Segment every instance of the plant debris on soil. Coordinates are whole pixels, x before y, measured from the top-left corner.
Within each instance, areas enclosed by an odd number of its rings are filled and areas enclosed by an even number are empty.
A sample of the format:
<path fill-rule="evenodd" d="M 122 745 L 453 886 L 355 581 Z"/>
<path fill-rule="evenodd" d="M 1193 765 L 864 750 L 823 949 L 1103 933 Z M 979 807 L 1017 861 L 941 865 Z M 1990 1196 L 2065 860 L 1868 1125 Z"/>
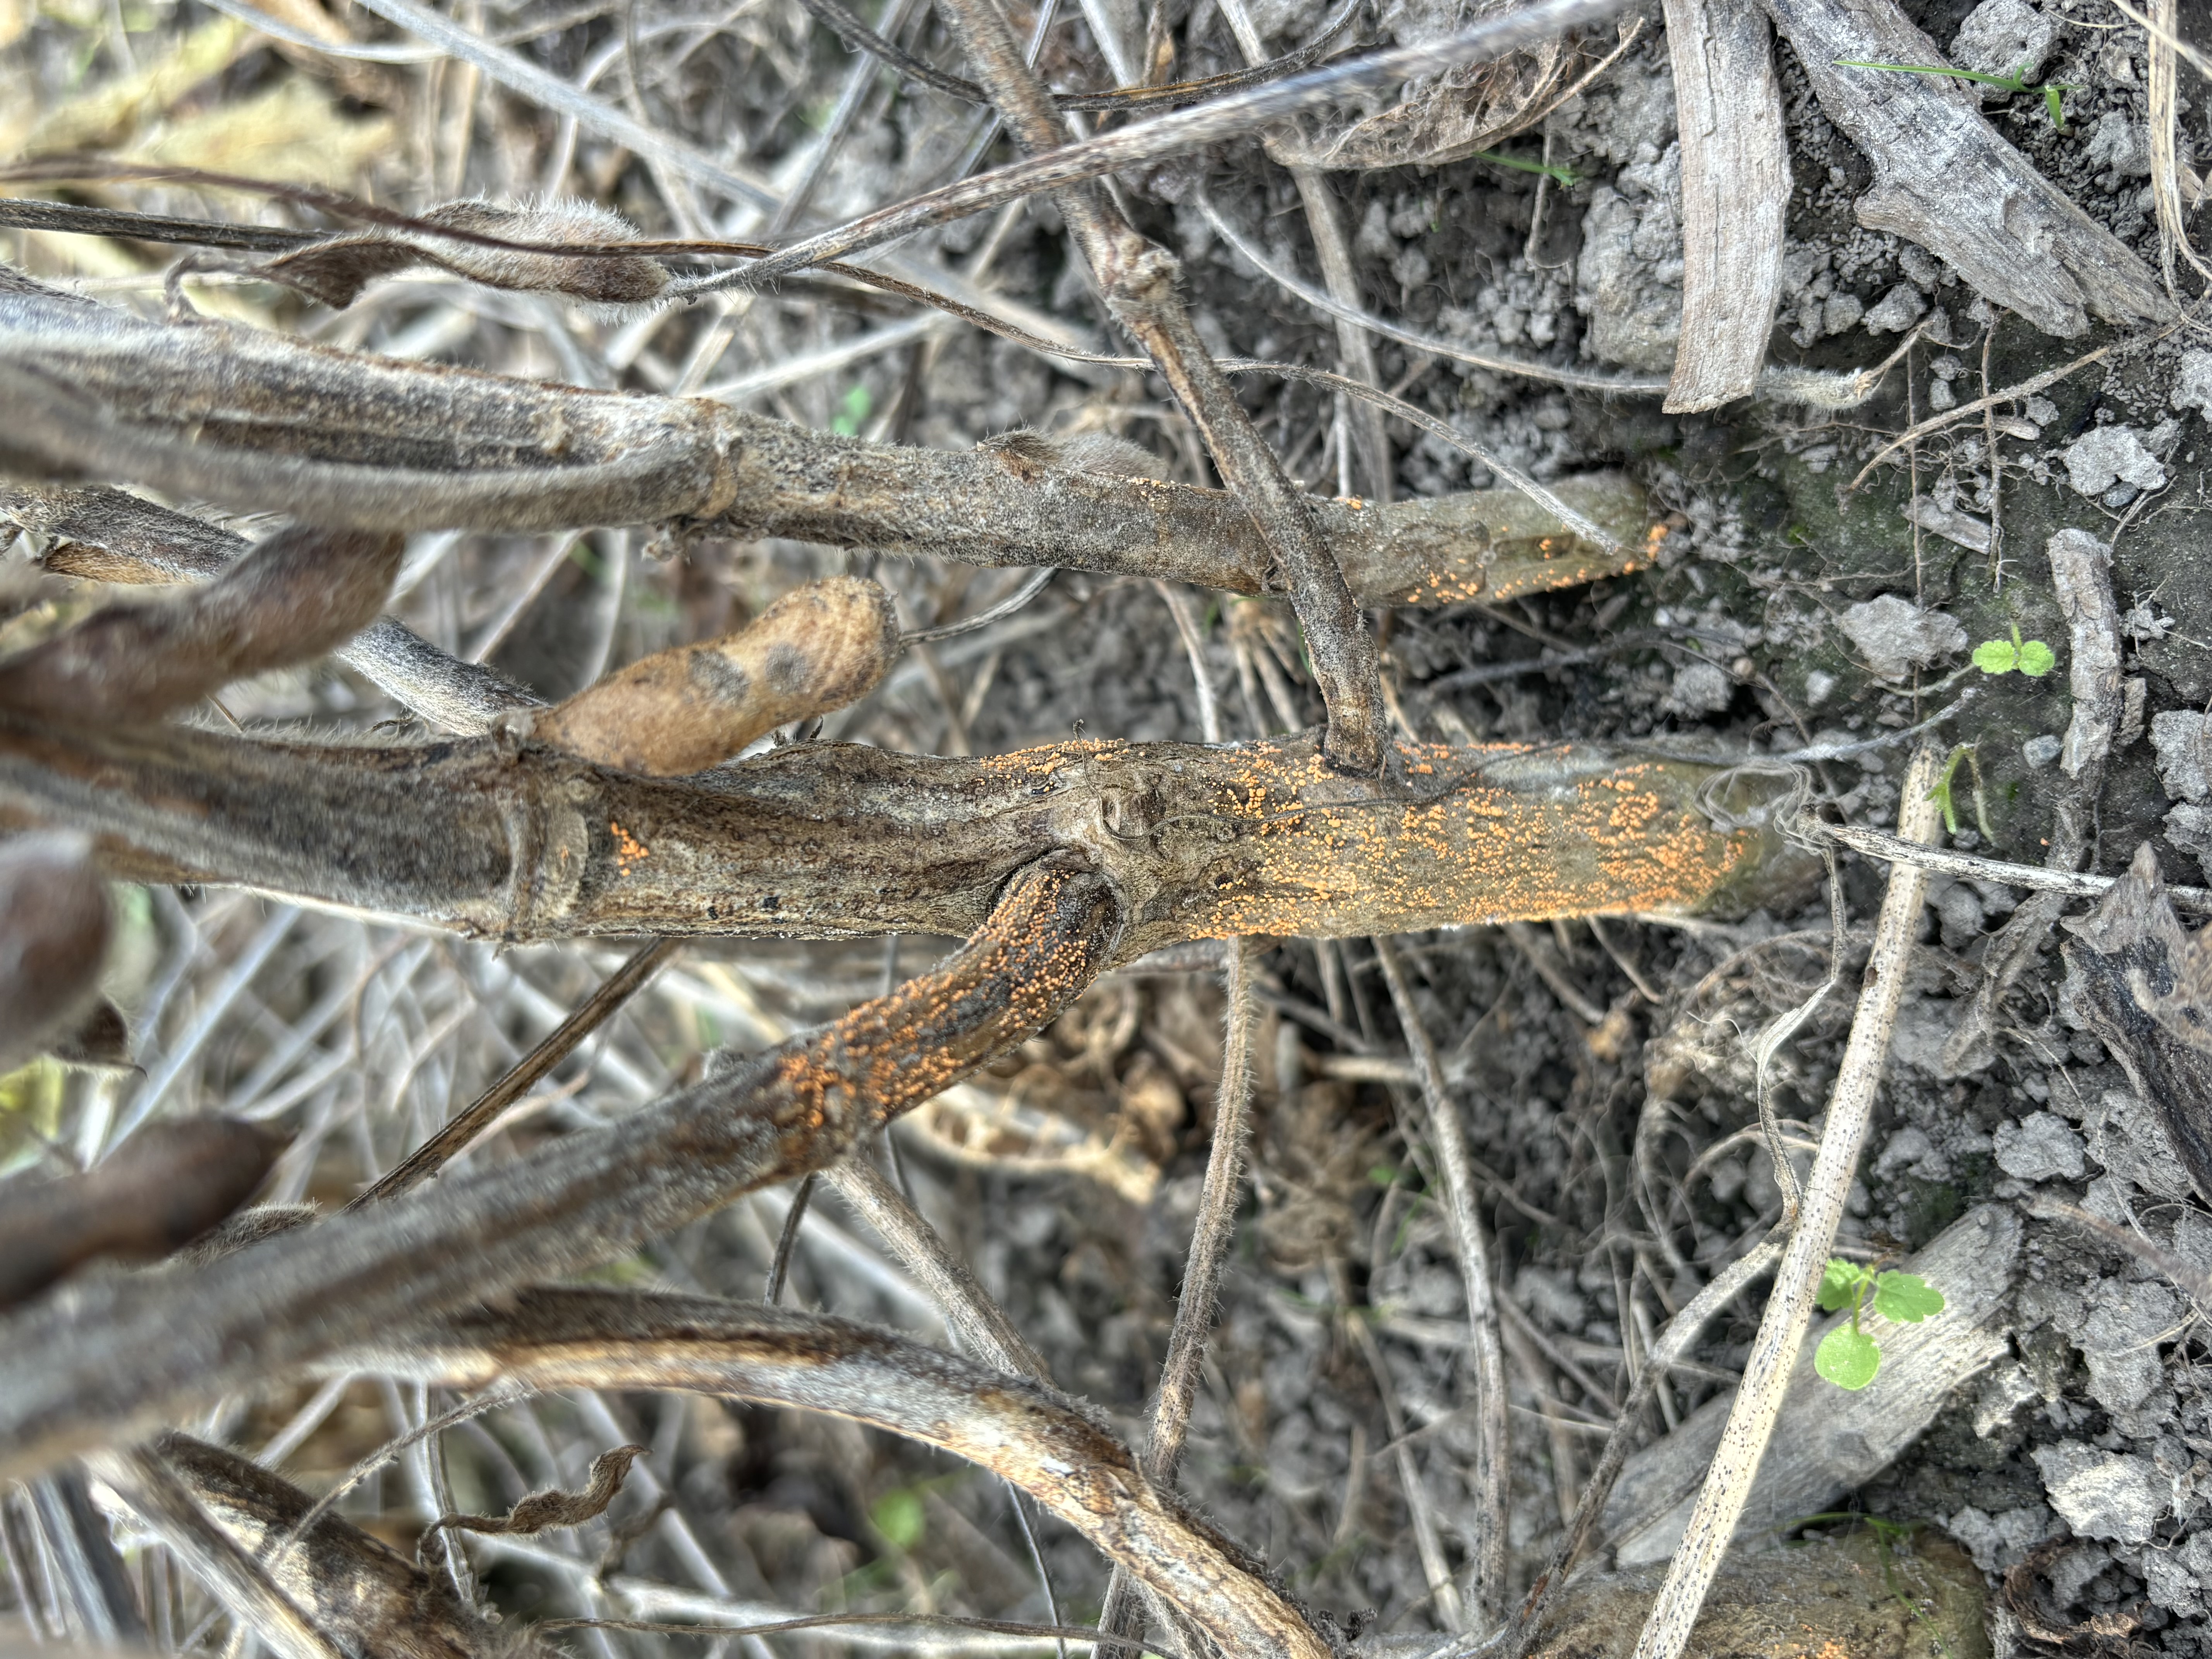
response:
<path fill-rule="evenodd" d="M 2162 886 L 2212 882 L 2212 331 L 2201 317 L 2212 25 L 2188 7 L 2157 8 L 2181 52 L 2106 0 L 1903 0 L 1947 61 L 2022 90 L 1944 82 L 2098 226 L 2172 278 L 2172 317 L 2057 337 L 1993 305 L 1935 253 L 1859 222 L 1874 170 L 1784 40 L 1775 47 L 1792 183 L 1763 394 L 1705 413 L 1663 413 L 1684 309 L 1683 167 L 1665 21 L 1656 6 L 1486 78 L 1456 70 L 1192 155 L 1121 173 L 1114 199 L 1182 264 L 1182 291 L 1206 346 L 1369 379 L 1489 460 L 1322 385 L 1245 377 L 1236 383 L 1290 477 L 1314 494 L 1374 503 L 1622 472 L 1662 532 L 1642 568 L 1522 597 L 1371 610 L 1394 734 L 1409 743 L 1607 746 L 1802 776 L 1808 821 L 1896 828 L 1909 759 L 1923 744 L 1949 761 L 1948 848 L 2135 884 L 2100 902 L 1937 869 L 1836 1254 L 1911 1267 L 1967 1240 L 1989 1271 L 1930 1277 L 1963 1349 L 1917 1372 L 1896 1346 L 1872 1385 L 1859 1450 L 1803 1488 L 1826 1495 L 1745 1525 L 1700 1635 L 1755 1647 L 1757 1613 L 1810 1583 L 1850 1581 L 1852 1651 L 2212 1655 L 2212 966 Z M 1425 1652 L 1486 1633 L 1468 1583 L 1496 1528 L 1509 1615 L 1536 1584 L 1665 1323 L 1785 1212 L 1759 1106 L 1800 1180 L 1819 1144 L 1887 866 L 1845 853 L 1727 914 L 1654 912 L 1403 934 L 1410 1032 L 1372 942 L 1273 936 L 1253 943 L 1249 1158 L 1177 1480 L 1191 1507 L 1351 1651 Z M 348 0 L 0 0 L 0 161 L 71 157 L 0 199 L 325 232 L 307 185 L 414 213 L 477 197 L 547 240 L 726 239 L 781 245 L 1016 154 L 985 107 L 851 51 L 796 0 L 460 0 L 436 16 L 755 181 L 770 206 L 743 202 Z M 975 1463 L 834 1413 L 711 1393 L 561 1388 L 426 1427 L 464 1391 L 379 1373 L 275 1376 L 171 1428 L 243 1454 L 399 1553 L 394 1570 L 447 1577 L 507 1634 L 564 1618 L 621 1623 L 549 1632 L 570 1652 L 1050 1651 L 1052 1636 L 924 1622 L 688 1637 L 638 1626 L 753 1626 L 819 1613 L 1094 1626 L 1112 1565 L 1087 1539 Z M 229 321 L 387 356 L 582 386 L 712 398 L 823 433 L 1216 487 L 1200 437 L 1157 374 L 1048 356 L 940 312 L 823 276 L 667 304 L 654 284 L 724 267 L 641 258 L 645 289 L 375 249 L 326 259 L 312 281 L 159 241 L 0 219 L 0 257 L 36 281 L 147 317 Z M 110 1148 L 213 1113 L 263 1127 L 261 1206 L 349 1204 L 507 1073 L 615 972 L 635 941 L 503 945 L 239 888 L 115 882 L 100 986 L 112 1030 L 0 1076 L 0 1194 L 91 1180 Z M 1107 973 L 1043 1028 L 863 1152 L 934 1227 L 1066 1391 L 1141 1449 L 1201 1208 L 1227 1015 L 1218 946 L 1189 945 Z M 1134 744 L 1264 739 L 1321 726 L 1325 712 L 1292 603 L 1063 570 L 1018 607 L 950 637 L 914 640 L 871 690 L 750 750 L 831 738 L 921 756 L 990 757 L 1076 737 Z M 440 650 L 561 705 L 613 669 L 714 639 L 804 583 L 872 577 L 908 635 L 982 616 L 1030 573 L 820 544 L 589 527 L 410 536 L 391 609 Z M 693 939 L 573 1052 L 507 1103 L 471 1167 L 624 1119 L 925 972 L 958 941 Z M 136 1516 L 96 1460 L 0 1487 L 0 1640 L 134 1642 L 176 1654 L 254 1651 L 249 1621 Z M 945 1311 L 839 1185 L 755 1193 L 592 1273 L 601 1286 L 760 1299 L 958 1346 Z M 1540 1650 L 1627 1654 L 1750 1352 L 1765 1280 L 1738 1295 L 1659 1382 L 1584 1589 Z M 1281 0 L 1113 0 L 1007 13 L 1061 91 L 1243 71 L 1316 41 L 1324 9 Z M 1055 198 L 1036 196 L 910 238 L 901 271 L 1060 343 L 1121 352 Z M 336 659 L 258 673 L 186 711 L 188 724 L 335 745 L 440 736 Z M 1432 1042 L 1479 1194 L 1506 1394 L 1503 1515 L 1487 1514 L 1469 1290 L 1416 1057 Z M 128 590 L 61 574 L 66 550 L 0 479 L 0 650 L 49 641 Z M 128 1208 L 173 1199 L 188 1220 L 95 1230 L 30 1274 L 94 1285 L 159 1257 L 209 1224 L 168 1177 L 117 1170 L 96 1190 Z M 1327 51 L 1432 40 L 1486 9 L 1377 0 Z M 931 8 L 890 0 L 865 21 L 915 55 L 970 74 Z M 1843 981 L 1762 1063 L 1759 1039 L 1841 965 Z M 258 541 L 283 520 L 165 499 Z M 1801 1377 L 1781 1430 L 1844 1411 Z M 1791 395 L 1893 361 L 1863 398 Z M 2116 1223 L 2175 1274 L 2051 1206 Z M 1124 126 L 1126 110 L 1079 114 L 1083 132 Z"/>

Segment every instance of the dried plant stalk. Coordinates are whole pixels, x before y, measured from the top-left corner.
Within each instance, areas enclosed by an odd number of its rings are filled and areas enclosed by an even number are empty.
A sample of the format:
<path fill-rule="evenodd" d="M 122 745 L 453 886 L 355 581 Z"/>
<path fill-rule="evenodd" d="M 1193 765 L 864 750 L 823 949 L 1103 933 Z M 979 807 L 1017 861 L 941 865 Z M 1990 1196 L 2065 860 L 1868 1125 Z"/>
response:
<path fill-rule="evenodd" d="M 514 940 L 635 933 L 845 937 L 895 933 L 966 934 L 982 923 L 1011 873 L 1060 848 L 1073 852 L 1111 879 L 1131 917 L 1121 958 L 1187 940 L 1250 934 L 1358 935 L 1531 918 L 1747 903 L 1798 868 L 1768 830 L 1716 828 L 1697 803 L 1713 768 L 1574 747 L 1401 748 L 1412 790 L 1341 777 L 1307 738 L 1225 747 L 1073 742 L 979 760 L 909 757 L 856 745 L 794 745 L 683 781 L 635 778 L 536 744 L 491 738 L 386 749 L 270 744 L 202 732 L 94 735 L 0 716 L 0 817 L 34 817 L 97 832 L 118 870 L 140 878 L 234 884 Z"/>
<path fill-rule="evenodd" d="M 553 1651 L 525 1632 L 491 1628 L 474 1611 L 461 1605 L 441 1575 L 425 1571 L 379 1540 L 334 1514 L 324 1513 L 301 1532 L 314 1504 L 308 1496 L 280 1477 L 234 1453 L 181 1433 L 169 1433 L 131 1458 L 157 1461 L 210 1521 L 264 1571 L 275 1589 L 338 1653 L 390 1655 L 394 1659 L 473 1659 L 473 1656 L 535 1656 Z M 275 1636 L 249 1607 L 238 1609 L 267 1641 Z M 169 1542 L 170 1528 L 149 1515 L 148 1518 Z"/>
<path fill-rule="evenodd" d="M 216 1524 L 158 1450 L 138 1447 L 100 1453 L 87 1461 L 92 1469 L 155 1534 L 184 1566 L 219 1599 L 241 1625 L 252 1630 L 283 1659 L 345 1659 L 350 1650 L 342 1646 L 227 1529 Z M 466 1649 L 434 1655 L 436 1659 L 457 1659 Z"/>
<path fill-rule="evenodd" d="M 323 656 L 379 616 L 398 573 L 405 543 L 397 535 L 292 527 L 276 533 L 214 580 L 158 604 L 112 607 L 0 665 L 0 706 L 72 724 L 145 721 L 213 692 L 234 679 Z"/>
<path fill-rule="evenodd" d="M 62 832 L 20 837 L 0 848 L 0 1073 L 5 1073 L 69 1033 L 94 1001 L 112 925 L 105 888 L 94 866 L 92 843 L 82 835 Z"/>
<path fill-rule="evenodd" d="M 465 1313 L 392 1343 L 373 1342 L 331 1359 L 330 1369 L 368 1369 L 469 1389 L 495 1379 L 539 1389 L 690 1389 L 846 1416 L 933 1445 L 978 1463 L 1017 1485 L 1196 1623 L 1227 1653 L 1327 1657 L 1331 1649 L 1243 1554 L 1149 1478 L 1134 1455 L 1081 1406 L 1037 1382 L 1007 1376 L 893 1334 L 832 1317 L 699 1297 L 540 1289 L 520 1292 L 510 1309 Z"/>
<path fill-rule="evenodd" d="M 459 1172 L 415 1193 L 257 1243 L 216 1261 L 80 1285 L 0 1324 L 0 1472 L 31 1472 L 71 1451 L 138 1437 L 225 1393 L 255 1387 L 341 1348 L 384 1339 L 520 1285 L 602 1263 L 754 1189 L 820 1169 L 848 1155 L 860 1139 L 1018 1042 L 1066 1006 L 1112 957 L 1124 914 L 1109 883 L 1062 859 L 1041 860 L 1011 880 L 987 927 L 937 969 L 879 1000 L 605 1127 L 569 1134 L 496 1169 Z"/>
<path fill-rule="evenodd" d="M 899 626 L 890 594 L 876 581 L 842 576 L 805 585 L 779 599 L 747 627 L 718 640 L 670 648 L 631 663 L 555 708 L 524 718 L 519 728 L 556 748 L 629 772 L 653 777 L 694 774 L 727 758 L 777 726 L 845 707 L 875 689 L 901 650 Z"/>
<path fill-rule="evenodd" d="M 779 537 L 997 565 L 1053 565 L 1255 592 L 1283 587 L 1271 546 L 1236 499 L 1216 491 L 1039 463 L 1018 447 L 959 454 L 842 438 L 696 399 L 603 392 L 316 347 L 213 321 L 167 328 L 57 295 L 0 290 L 0 386 L 21 417 L 0 436 L 0 461 L 26 477 L 99 477 L 333 526 L 524 531 L 681 520 L 731 537 Z M 1611 476 L 1559 487 L 1561 497 L 1625 544 L 1620 550 L 1589 544 L 1504 491 L 1382 507 L 1299 497 L 1362 603 L 1445 603 L 1570 585 L 1645 563 L 1662 532 L 1649 529 L 1640 491 Z"/>

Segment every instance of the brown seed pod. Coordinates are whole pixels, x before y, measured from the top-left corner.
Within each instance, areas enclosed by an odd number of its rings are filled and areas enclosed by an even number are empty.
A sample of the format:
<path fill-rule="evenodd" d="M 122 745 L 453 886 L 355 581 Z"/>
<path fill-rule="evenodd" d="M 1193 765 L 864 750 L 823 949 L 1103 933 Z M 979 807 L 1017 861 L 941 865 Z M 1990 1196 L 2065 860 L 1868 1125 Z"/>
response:
<path fill-rule="evenodd" d="M 0 1073 L 6 1073 L 70 1033 L 89 1011 L 106 953 L 111 921 L 105 887 L 92 863 L 89 838 L 74 832 L 27 834 L 0 847 Z"/>
<path fill-rule="evenodd" d="M 294 527 L 271 536 L 213 580 L 156 604 L 113 607 L 0 665 L 0 705 L 73 725 L 149 720 L 214 691 L 233 680 L 324 655 L 379 617 L 398 569 L 404 543 L 398 535 Z"/>
<path fill-rule="evenodd" d="M 127 1140 L 106 1160 L 80 1174 L 45 1181 L 20 1176 L 0 1185 L 0 1307 L 25 1300 L 82 1264 L 97 1259 L 141 1261 L 158 1258 L 200 1237 L 231 1214 L 259 1185 L 285 1144 L 284 1139 L 255 1125 L 225 1118 L 210 1117 L 150 1124 Z"/>
<path fill-rule="evenodd" d="M 635 304 L 658 300 L 669 283 L 668 272 L 658 261 L 643 254 L 560 253 L 440 237 L 438 230 L 454 230 L 522 244 L 602 245 L 635 240 L 637 230 L 619 215 L 590 202 L 566 199 L 519 204 L 474 199 L 447 203 L 421 214 L 412 227 L 338 234 L 254 265 L 253 273 L 285 284 L 337 309 L 345 307 L 371 281 L 415 269 L 438 268 L 492 288 L 557 293 L 598 304 Z"/>
<path fill-rule="evenodd" d="M 842 577 L 810 583 L 781 598 L 744 629 L 715 640 L 665 650 L 630 664 L 555 708 L 528 717 L 528 733 L 543 742 L 623 771 L 653 776 L 685 775 L 715 765 L 780 725 L 832 712 L 872 691 L 900 653 L 900 633 L 890 595 L 874 580 Z"/>

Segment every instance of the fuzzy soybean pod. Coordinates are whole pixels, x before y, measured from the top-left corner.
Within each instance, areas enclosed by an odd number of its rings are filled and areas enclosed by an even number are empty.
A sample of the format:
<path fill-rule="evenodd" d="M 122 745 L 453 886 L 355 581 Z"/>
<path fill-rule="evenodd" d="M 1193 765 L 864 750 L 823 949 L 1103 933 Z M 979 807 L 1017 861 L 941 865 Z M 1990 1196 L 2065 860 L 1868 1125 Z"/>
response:
<path fill-rule="evenodd" d="M 520 717 L 532 738 L 624 772 L 651 776 L 686 776 L 725 761 L 779 726 L 832 712 L 864 696 L 879 684 L 901 650 L 900 631 L 890 595 L 876 581 L 842 576 L 807 584 L 779 599 L 745 629 L 715 640 L 665 650 L 634 662 L 551 709 Z"/>
<path fill-rule="evenodd" d="M 0 1073 L 4 1073 L 70 1033 L 94 999 L 112 926 L 106 890 L 93 862 L 90 838 L 72 830 L 23 835 L 0 846 Z"/>
<path fill-rule="evenodd" d="M 0 706 L 75 726 L 148 721 L 218 690 L 233 680 L 320 657 L 379 617 L 398 570 L 404 542 L 398 535 L 295 527 L 276 532 L 210 582 L 157 603 L 112 607 L 0 665 Z"/>

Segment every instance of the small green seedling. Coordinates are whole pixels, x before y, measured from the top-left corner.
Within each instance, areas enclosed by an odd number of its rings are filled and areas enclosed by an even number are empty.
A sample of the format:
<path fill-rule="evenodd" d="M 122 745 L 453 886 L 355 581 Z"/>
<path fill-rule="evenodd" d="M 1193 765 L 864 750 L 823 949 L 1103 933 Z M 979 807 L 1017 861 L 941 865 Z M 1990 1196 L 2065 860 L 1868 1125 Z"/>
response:
<path fill-rule="evenodd" d="M 1950 753 L 1942 775 L 1925 799 L 1939 804 L 1948 835 L 1955 836 L 1960 829 L 1954 792 L 1954 780 L 1962 763 L 1968 766 L 1972 781 L 1973 804 L 1978 829 L 1984 840 L 1994 841 L 1995 837 L 1987 821 L 1984 787 L 1974 744 L 1957 745 Z"/>
<path fill-rule="evenodd" d="M 865 385 L 856 384 L 841 399 L 838 412 L 831 422 L 831 431 L 838 435 L 856 436 L 872 410 L 872 397 Z"/>
<path fill-rule="evenodd" d="M 1819 1307 L 1826 1312 L 1850 1311 L 1850 1322 L 1831 1332 L 1820 1344 L 1814 1356 L 1814 1369 L 1821 1377 L 1849 1391 L 1863 1389 L 1874 1381 L 1881 1363 L 1880 1346 L 1860 1328 L 1861 1315 L 1870 1296 L 1874 1310 L 1886 1319 L 1900 1323 L 1917 1323 L 1943 1310 L 1944 1297 L 1919 1275 L 1863 1266 L 1838 1257 L 1828 1260 L 1819 1293 Z"/>
<path fill-rule="evenodd" d="M 1583 181 L 1582 176 L 1570 167 L 1516 157 L 1497 151 L 1474 151 L 1470 158 L 1509 169 L 1538 173 L 1548 177 L 1564 188 L 1571 189 Z"/>
<path fill-rule="evenodd" d="M 2023 641 L 2016 624 L 2012 629 L 2010 641 L 1987 641 L 1975 647 L 1972 659 L 1975 666 L 1992 676 L 2002 675 L 2016 670 L 2028 678 L 2040 678 L 2051 672 L 2056 663 L 2056 653 L 2048 644 L 2039 640 Z"/>
<path fill-rule="evenodd" d="M 2061 95 L 2064 91 L 2081 89 L 2072 83 L 2035 83 L 2028 81 L 2030 65 L 2024 64 L 2009 77 L 1944 66 L 1917 65 L 1834 59 L 1837 66 L 1913 73 L 1954 78 L 1996 88 L 2014 94 L 2042 92 L 2051 124 L 2062 134 L 2067 131 L 2063 124 Z"/>

